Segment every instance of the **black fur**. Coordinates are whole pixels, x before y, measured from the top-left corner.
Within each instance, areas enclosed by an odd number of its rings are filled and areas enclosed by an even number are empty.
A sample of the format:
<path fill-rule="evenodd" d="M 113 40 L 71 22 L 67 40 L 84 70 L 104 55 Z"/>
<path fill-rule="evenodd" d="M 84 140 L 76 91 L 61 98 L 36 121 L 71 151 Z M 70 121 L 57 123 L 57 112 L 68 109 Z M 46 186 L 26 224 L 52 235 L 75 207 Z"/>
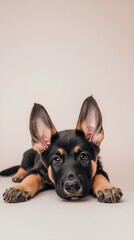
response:
<path fill-rule="evenodd" d="M 4 170 L 0 172 L 0 175 L 3 176 L 8 176 L 12 175 L 16 173 L 20 167 L 20 165 L 16 165 L 18 166 L 14 166 Z"/>

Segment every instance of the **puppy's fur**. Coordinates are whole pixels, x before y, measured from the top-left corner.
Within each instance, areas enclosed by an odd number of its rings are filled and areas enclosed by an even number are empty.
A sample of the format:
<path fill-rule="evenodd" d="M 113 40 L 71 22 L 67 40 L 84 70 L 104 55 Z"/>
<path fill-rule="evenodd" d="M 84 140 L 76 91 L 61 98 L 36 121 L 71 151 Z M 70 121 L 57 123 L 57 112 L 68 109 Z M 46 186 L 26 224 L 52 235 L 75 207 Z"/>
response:
<path fill-rule="evenodd" d="M 75 130 L 67 130 L 59 132 L 56 129 L 44 107 L 38 104 L 34 104 L 30 118 L 30 130 L 33 148 L 24 153 L 21 165 L 13 178 L 13 182 L 21 182 L 7 189 L 3 195 L 4 200 L 7 202 L 13 203 L 25 201 L 35 196 L 35 194 L 43 190 L 54 188 L 59 196 L 64 199 L 68 199 L 75 200 L 86 196 L 93 191 L 99 202 L 106 202 L 110 203 L 117 202 L 121 199 L 122 193 L 120 189 L 112 186 L 110 182 L 107 174 L 103 169 L 101 164 L 99 155 L 100 149 L 99 147 L 104 137 L 104 133 L 102 123 L 102 116 L 97 103 L 92 96 L 86 99 L 83 103 Z"/>

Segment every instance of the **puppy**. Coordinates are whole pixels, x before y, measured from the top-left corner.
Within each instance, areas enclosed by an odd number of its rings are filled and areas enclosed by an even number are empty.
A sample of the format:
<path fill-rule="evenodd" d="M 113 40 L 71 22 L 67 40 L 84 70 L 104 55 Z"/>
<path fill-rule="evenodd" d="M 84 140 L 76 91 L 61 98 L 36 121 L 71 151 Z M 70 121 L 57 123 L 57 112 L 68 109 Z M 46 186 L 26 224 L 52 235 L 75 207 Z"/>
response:
<path fill-rule="evenodd" d="M 30 130 L 32 141 L 32 147 L 34 148 L 29 150 L 24 153 L 21 165 L 19 168 L 17 167 L 6 170 L 7 175 L 18 169 L 17 173 L 13 177 L 13 182 L 21 182 L 6 190 L 3 197 L 6 202 L 13 203 L 26 201 L 35 196 L 39 192 L 43 190 L 54 188 L 60 198 L 74 200 L 79 199 L 88 195 L 93 192 L 99 202 L 112 203 L 118 202 L 122 198 L 122 193 L 120 189 L 115 187 L 110 183 L 108 175 L 103 169 L 99 156 L 100 150 L 99 146 L 104 137 L 104 133 L 102 123 L 102 116 L 97 103 L 92 96 L 85 100 L 82 106 L 76 127 L 74 130 L 57 131 L 48 114 L 44 107 L 39 104 L 34 104 L 30 118 Z"/>

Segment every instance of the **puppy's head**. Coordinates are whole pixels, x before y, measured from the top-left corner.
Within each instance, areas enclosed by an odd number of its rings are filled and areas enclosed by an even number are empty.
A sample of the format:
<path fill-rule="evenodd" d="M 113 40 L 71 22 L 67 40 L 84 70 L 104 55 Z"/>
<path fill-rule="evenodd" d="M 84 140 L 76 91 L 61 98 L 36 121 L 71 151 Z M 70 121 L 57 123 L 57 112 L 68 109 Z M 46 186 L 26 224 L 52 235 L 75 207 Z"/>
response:
<path fill-rule="evenodd" d="M 33 147 L 38 153 L 42 155 L 44 162 L 48 169 L 48 175 L 50 179 L 54 184 L 58 195 L 62 198 L 67 199 L 76 199 L 88 195 L 91 190 L 92 184 L 92 180 L 96 172 L 97 164 L 97 159 L 99 152 L 99 146 L 104 136 L 102 125 L 102 118 L 101 113 L 97 104 L 92 96 L 85 100 L 82 106 L 78 120 L 75 130 L 68 130 L 57 132 L 57 131 L 44 107 L 38 104 L 34 104 L 31 114 L 30 121 L 30 130 L 32 139 L 32 143 Z"/>

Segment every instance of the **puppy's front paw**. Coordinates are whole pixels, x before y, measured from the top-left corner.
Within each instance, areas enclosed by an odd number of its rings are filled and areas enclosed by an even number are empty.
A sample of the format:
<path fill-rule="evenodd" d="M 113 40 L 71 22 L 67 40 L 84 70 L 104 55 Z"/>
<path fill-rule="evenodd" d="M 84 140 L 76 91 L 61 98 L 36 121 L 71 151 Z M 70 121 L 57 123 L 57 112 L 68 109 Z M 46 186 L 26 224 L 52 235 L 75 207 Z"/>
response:
<path fill-rule="evenodd" d="M 13 176 L 12 180 L 13 182 L 17 182 L 17 183 L 22 181 L 24 178 L 27 172 L 27 170 L 26 170 L 21 167 L 20 167 L 16 174 Z"/>
<path fill-rule="evenodd" d="M 5 202 L 12 203 L 24 202 L 30 199 L 31 197 L 27 191 L 24 191 L 18 188 L 19 189 L 12 187 L 8 189 L 7 189 L 3 195 L 3 198 Z"/>
<path fill-rule="evenodd" d="M 102 189 L 97 191 L 96 196 L 99 202 L 110 203 L 115 203 L 119 202 L 123 195 L 121 190 L 122 189 L 113 187 L 108 189 L 107 188 L 103 190 Z"/>
<path fill-rule="evenodd" d="M 12 179 L 13 182 L 18 183 L 22 181 L 23 179 L 23 177 L 18 177 L 14 176 Z"/>

